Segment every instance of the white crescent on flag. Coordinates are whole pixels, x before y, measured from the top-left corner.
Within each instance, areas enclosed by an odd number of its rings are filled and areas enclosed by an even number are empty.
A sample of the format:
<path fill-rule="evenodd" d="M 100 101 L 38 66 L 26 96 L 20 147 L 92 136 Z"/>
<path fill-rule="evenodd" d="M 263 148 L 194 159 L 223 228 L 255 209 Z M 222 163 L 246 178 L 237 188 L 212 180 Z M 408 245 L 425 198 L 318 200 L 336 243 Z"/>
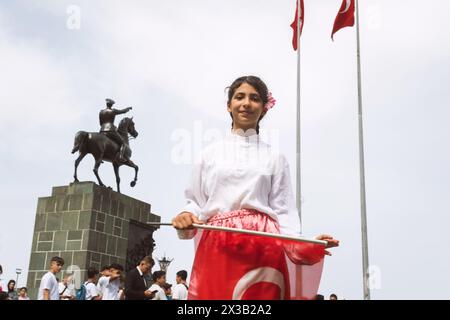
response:
<path fill-rule="evenodd" d="M 268 267 L 263 267 L 255 269 L 248 272 L 239 280 L 234 289 L 232 297 L 233 300 L 241 300 L 245 292 L 253 285 L 262 282 L 267 282 L 272 283 L 280 287 L 280 299 L 283 300 L 285 292 L 285 286 L 283 273 L 278 270 L 274 268 Z"/>
<path fill-rule="evenodd" d="M 341 14 L 345 13 L 349 10 L 351 3 L 352 0 L 346 0 L 346 8 L 342 11 L 339 13 Z"/>

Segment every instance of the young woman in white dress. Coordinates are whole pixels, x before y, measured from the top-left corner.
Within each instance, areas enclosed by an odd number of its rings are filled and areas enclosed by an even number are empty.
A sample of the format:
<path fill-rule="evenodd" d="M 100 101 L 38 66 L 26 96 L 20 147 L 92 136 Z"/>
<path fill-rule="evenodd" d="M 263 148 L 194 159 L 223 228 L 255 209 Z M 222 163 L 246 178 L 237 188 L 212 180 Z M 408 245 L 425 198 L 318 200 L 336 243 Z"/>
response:
<path fill-rule="evenodd" d="M 274 105 L 275 101 L 264 82 L 254 75 L 237 78 L 228 89 L 227 109 L 232 119 L 231 131 L 223 140 L 214 143 L 202 151 L 199 163 L 194 166 L 191 182 L 185 192 L 187 203 L 180 213 L 172 221 L 181 239 L 191 239 L 196 235 L 197 229 L 193 228 L 193 224 L 204 224 L 252 230 L 296 236 L 300 236 L 300 223 L 290 180 L 289 166 L 285 157 L 260 140 L 259 135 L 259 124 L 261 120 Z M 225 253 L 227 261 L 246 259 L 246 263 L 256 251 L 267 252 L 267 248 L 258 248 L 253 244 L 238 243 L 241 238 L 221 232 L 203 231 L 197 248 L 206 248 L 211 255 L 208 259 Z M 191 276 L 189 295 L 193 299 L 227 299 L 232 297 L 218 293 L 218 287 L 205 291 L 196 280 L 200 273 L 204 272 L 208 266 L 201 266 L 205 258 L 197 251 Z M 232 277 L 233 262 L 226 270 L 221 268 L 222 263 L 216 266 L 217 272 L 209 275 L 211 283 L 216 283 L 214 277 Z M 328 248 L 338 246 L 339 241 L 328 235 L 319 235 L 316 239 L 328 241 Z M 265 299 L 273 299 L 280 295 L 269 290 L 265 290 L 268 294 L 261 297 Z M 277 268 L 285 270 L 284 262 L 284 253 L 279 253 L 280 264 Z M 272 256 L 271 260 L 279 260 Z M 331 254 L 327 250 L 324 254 Z M 254 298 L 251 294 L 248 298 Z"/>

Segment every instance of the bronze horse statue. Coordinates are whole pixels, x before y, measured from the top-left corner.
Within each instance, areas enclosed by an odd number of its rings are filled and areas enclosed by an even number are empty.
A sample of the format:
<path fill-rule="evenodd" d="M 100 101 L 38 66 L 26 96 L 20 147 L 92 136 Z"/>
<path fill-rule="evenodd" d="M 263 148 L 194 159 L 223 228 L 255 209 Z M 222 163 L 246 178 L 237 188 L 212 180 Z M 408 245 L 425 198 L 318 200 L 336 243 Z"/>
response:
<path fill-rule="evenodd" d="M 124 153 L 124 160 L 120 162 L 120 146 L 115 142 L 102 133 L 94 132 L 90 133 L 85 131 L 80 131 L 76 134 L 72 154 L 78 151 L 79 155 L 75 162 L 74 182 L 79 182 L 77 175 L 77 167 L 84 157 L 88 154 L 92 154 L 95 160 L 95 165 L 93 170 L 100 186 L 105 186 L 101 180 L 97 170 L 104 161 L 112 162 L 115 174 L 117 186 L 117 190 L 120 194 L 120 184 L 119 167 L 125 165 L 135 169 L 135 175 L 134 179 L 130 184 L 133 188 L 136 184 L 138 172 L 138 166 L 133 163 L 130 159 L 132 152 L 129 146 L 129 133 L 134 139 L 139 135 L 135 128 L 135 125 L 132 118 L 123 118 L 119 124 L 117 131 L 123 139 L 125 148 Z"/>

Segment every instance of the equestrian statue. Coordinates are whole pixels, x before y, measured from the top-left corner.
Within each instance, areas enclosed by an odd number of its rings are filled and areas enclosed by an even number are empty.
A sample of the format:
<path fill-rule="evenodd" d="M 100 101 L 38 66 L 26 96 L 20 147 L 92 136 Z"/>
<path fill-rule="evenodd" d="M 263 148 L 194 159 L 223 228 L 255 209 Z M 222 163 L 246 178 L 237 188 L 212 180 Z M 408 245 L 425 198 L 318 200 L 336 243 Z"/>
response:
<path fill-rule="evenodd" d="M 117 190 L 120 194 L 120 181 L 119 170 L 120 166 L 125 165 L 135 169 L 135 175 L 134 179 L 130 184 L 132 188 L 136 185 L 138 170 L 138 166 L 134 164 L 131 160 L 132 151 L 129 145 L 129 135 L 134 138 L 138 136 L 133 119 L 125 117 L 120 122 L 117 129 L 114 124 L 116 115 L 124 114 L 132 110 L 132 106 L 122 110 L 112 108 L 115 103 L 113 99 L 106 99 L 106 108 L 100 111 L 99 118 L 101 127 L 100 132 L 92 132 L 80 131 L 76 134 L 72 154 L 78 151 L 79 155 L 75 161 L 74 182 L 79 182 L 77 175 L 77 168 L 84 157 L 88 154 L 92 154 L 95 160 L 95 165 L 93 170 L 100 186 L 105 186 L 102 181 L 97 171 L 104 160 L 112 163 L 115 174 L 117 186 Z"/>

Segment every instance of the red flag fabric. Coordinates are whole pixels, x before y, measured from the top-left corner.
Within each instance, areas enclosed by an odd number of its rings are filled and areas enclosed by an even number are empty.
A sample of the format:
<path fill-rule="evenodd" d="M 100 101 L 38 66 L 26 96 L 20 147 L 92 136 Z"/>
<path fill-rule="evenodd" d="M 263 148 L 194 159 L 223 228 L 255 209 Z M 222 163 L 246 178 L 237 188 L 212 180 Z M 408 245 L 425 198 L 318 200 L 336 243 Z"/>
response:
<path fill-rule="evenodd" d="M 301 1 L 296 1 L 296 7 L 295 16 L 294 20 L 290 26 L 292 27 L 293 31 L 293 36 L 292 43 L 294 50 L 297 50 L 298 46 L 298 39 L 299 37 L 297 33 L 298 25 L 299 22 L 300 24 L 300 36 L 302 33 L 302 31 L 304 23 L 304 5 L 303 0 L 299 0 Z M 299 10 L 298 9 L 298 2 L 300 2 L 300 20 L 298 17 Z"/>
<path fill-rule="evenodd" d="M 315 299 L 320 281 L 324 259 L 325 246 L 291 240 L 277 239 L 267 237 L 220 231 L 204 230 L 196 235 L 200 238 L 197 248 L 189 286 L 189 299 L 196 300 L 264 300 Z M 277 224 L 265 214 L 251 212 L 243 215 L 218 219 L 209 224 L 229 227 L 233 225 L 237 228 L 239 223 L 243 229 L 262 231 L 260 227 L 264 226 L 265 231 L 272 231 L 279 232 Z"/>
<path fill-rule="evenodd" d="M 331 37 L 334 41 L 333 37 L 336 32 L 345 27 L 350 27 L 354 25 L 355 20 L 354 16 L 355 10 L 355 0 L 343 0 L 342 4 L 335 20 Z"/>

